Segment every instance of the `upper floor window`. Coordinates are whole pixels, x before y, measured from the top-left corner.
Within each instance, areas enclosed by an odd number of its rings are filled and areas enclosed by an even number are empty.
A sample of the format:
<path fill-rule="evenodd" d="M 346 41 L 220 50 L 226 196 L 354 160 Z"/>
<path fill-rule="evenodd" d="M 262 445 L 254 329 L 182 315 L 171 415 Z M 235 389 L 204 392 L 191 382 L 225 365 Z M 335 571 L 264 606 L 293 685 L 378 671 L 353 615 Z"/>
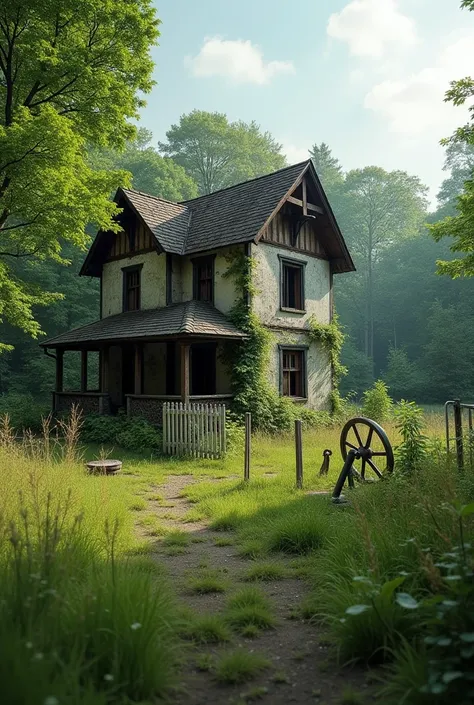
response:
<path fill-rule="evenodd" d="M 214 262 L 215 256 L 208 256 L 204 257 L 200 257 L 193 260 L 193 298 L 197 300 L 206 301 L 213 303 L 214 299 Z"/>
<path fill-rule="evenodd" d="M 306 384 L 306 350 L 302 348 L 297 349 L 289 347 L 287 348 L 281 347 L 280 352 L 281 395 L 290 397 L 303 398 L 307 397 Z"/>
<path fill-rule="evenodd" d="M 284 258 L 280 256 L 281 276 L 281 285 L 280 308 L 298 311 L 302 311 L 305 309 L 304 278 L 305 263 L 300 261 Z"/>
<path fill-rule="evenodd" d="M 142 265 L 123 268 L 123 310 L 127 311 L 140 310 L 140 297 L 141 271 Z"/>

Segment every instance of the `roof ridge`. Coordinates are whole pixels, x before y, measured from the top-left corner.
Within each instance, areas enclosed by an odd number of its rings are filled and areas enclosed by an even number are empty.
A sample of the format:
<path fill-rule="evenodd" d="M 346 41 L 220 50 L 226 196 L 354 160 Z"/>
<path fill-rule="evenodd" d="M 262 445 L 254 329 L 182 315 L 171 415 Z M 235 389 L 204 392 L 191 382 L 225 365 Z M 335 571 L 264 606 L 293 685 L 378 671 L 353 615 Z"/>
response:
<path fill-rule="evenodd" d="M 122 189 L 125 193 L 130 192 L 128 193 L 138 194 L 146 197 L 152 199 L 162 202 L 181 207 L 186 208 L 184 201 L 180 202 L 174 201 L 157 196 L 135 189 L 128 189 L 122 187 Z"/>
<path fill-rule="evenodd" d="M 230 190 L 249 183 L 275 175 L 292 168 L 299 167 L 303 168 L 303 165 L 307 165 L 311 160 L 309 157 L 308 159 L 282 168 L 263 175 L 251 178 L 221 189 L 196 197 L 192 199 L 188 199 L 178 202 L 178 205 L 185 205 L 214 195 L 221 192 Z"/>

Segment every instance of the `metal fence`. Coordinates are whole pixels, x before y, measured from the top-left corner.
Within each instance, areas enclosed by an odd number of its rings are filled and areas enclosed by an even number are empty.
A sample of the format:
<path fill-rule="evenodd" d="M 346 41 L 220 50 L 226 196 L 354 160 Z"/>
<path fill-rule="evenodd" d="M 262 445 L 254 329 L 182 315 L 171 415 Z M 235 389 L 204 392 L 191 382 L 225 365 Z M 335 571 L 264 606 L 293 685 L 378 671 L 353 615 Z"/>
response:
<path fill-rule="evenodd" d="M 473 468 L 474 453 L 473 414 L 474 408 L 474 404 L 461 403 L 459 399 L 447 401 L 445 405 L 446 445 L 449 454 L 453 442 L 455 445 L 458 470 L 463 470 L 465 465 L 465 445 L 467 441 L 469 464 Z M 454 435 L 451 435 L 451 427 L 452 423 L 451 418 L 454 422 Z M 465 421 L 467 415 L 467 429 Z"/>
<path fill-rule="evenodd" d="M 163 450 L 165 454 L 180 456 L 186 456 L 208 458 L 220 458 L 226 451 L 225 405 L 173 402 L 165 402 L 163 406 Z"/>

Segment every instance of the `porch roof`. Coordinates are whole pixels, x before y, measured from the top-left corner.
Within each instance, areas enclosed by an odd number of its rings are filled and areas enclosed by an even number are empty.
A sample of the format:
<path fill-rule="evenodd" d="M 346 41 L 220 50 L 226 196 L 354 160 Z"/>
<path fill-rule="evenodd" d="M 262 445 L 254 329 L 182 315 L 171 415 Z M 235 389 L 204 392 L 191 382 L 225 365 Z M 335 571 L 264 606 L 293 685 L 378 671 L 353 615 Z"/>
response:
<path fill-rule="evenodd" d="M 41 343 L 44 348 L 69 346 L 114 341 L 194 336 L 201 337 L 235 339 L 245 338 L 245 334 L 234 326 L 226 316 L 209 303 L 194 300 L 171 305 L 162 308 L 132 311 L 110 316 L 52 338 Z"/>

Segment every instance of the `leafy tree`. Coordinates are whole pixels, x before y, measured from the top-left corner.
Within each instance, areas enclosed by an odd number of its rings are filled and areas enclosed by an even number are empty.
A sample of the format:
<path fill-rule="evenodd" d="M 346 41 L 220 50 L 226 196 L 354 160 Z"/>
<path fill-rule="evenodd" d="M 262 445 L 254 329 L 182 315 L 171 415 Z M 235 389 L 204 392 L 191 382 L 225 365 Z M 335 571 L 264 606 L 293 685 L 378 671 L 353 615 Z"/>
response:
<path fill-rule="evenodd" d="M 192 198 L 198 196 L 197 185 L 184 169 L 168 157 L 162 157 L 151 145 L 152 133 L 144 128 L 140 128 L 135 139 L 127 143 L 123 151 L 102 148 L 89 150 L 89 159 L 93 166 L 102 169 L 118 169 L 130 172 L 133 188 L 168 200 L 179 201 Z"/>
<path fill-rule="evenodd" d="M 346 337 L 342 350 L 341 362 L 348 370 L 348 375 L 341 379 L 340 387 L 340 391 L 343 396 L 354 394 L 360 399 L 362 393 L 372 385 L 374 381 L 372 361 L 360 350 L 356 346 L 349 336 Z"/>
<path fill-rule="evenodd" d="M 411 399 L 416 396 L 419 379 L 419 375 L 417 367 L 408 357 L 406 350 L 399 348 L 390 348 L 388 353 L 387 368 L 384 379 L 390 390 L 393 397 L 397 400 L 410 398 Z"/>
<path fill-rule="evenodd" d="M 364 301 L 362 317 L 364 353 L 371 359 L 374 354 L 374 278 L 376 265 L 380 262 L 384 251 L 396 241 L 414 236 L 419 229 L 425 215 L 427 191 L 418 178 L 401 171 L 388 172 L 378 167 L 368 167 L 348 172 L 344 182 L 344 201 L 340 210 L 339 216 L 347 241 L 355 260 L 359 272 L 351 278 L 353 284 L 358 281 L 357 305 Z M 354 288 L 352 287 L 344 293 L 354 301 Z"/>
<path fill-rule="evenodd" d="M 285 165 L 285 158 L 281 153 L 281 145 L 276 142 L 268 132 L 262 132 L 256 123 L 230 122 L 225 114 L 195 110 L 181 117 L 179 123 L 171 126 L 166 135 L 168 141 L 159 145 L 162 152 L 184 168 L 197 184 L 202 195 L 278 169 Z"/>
<path fill-rule="evenodd" d="M 68 0 L 31 0 L 27 3 L 17 0 L 3 3 L 0 15 L 0 318 L 20 327 L 31 335 L 39 335 L 40 328 L 34 317 L 32 306 L 51 303 L 56 297 L 21 279 L 10 264 L 14 259 L 31 257 L 65 262 L 61 249 L 66 242 L 84 249 L 89 239 L 84 230 L 88 223 L 115 229 L 112 217 L 117 210 L 108 197 L 111 190 L 124 180 L 124 174 L 92 170 L 85 159 L 85 143 L 120 145 L 135 133 L 130 118 L 136 118 L 142 101 L 138 93 L 150 91 L 152 64 L 149 49 L 158 37 L 158 21 L 150 0 L 89 0 L 79 3 Z"/>
<path fill-rule="evenodd" d="M 340 190 L 344 181 L 344 175 L 339 160 L 333 156 L 330 147 L 323 142 L 320 144 L 315 143 L 308 152 L 312 160 L 317 173 L 321 181 L 326 194 L 331 202 L 336 191 Z"/>
<path fill-rule="evenodd" d="M 471 102 L 474 95 L 474 78 L 466 77 L 451 83 L 450 89 L 446 93 L 445 100 L 457 106 L 469 103 L 470 120 L 467 124 L 457 129 L 452 137 L 448 140 L 442 140 L 454 152 L 468 154 L 468 161 L 465 172 L 468 178 L 465 182 L 463 193 L 457 198 L 457 215 L 449 215 L 442 220 L 429 226 L 433 237 L 437 240 L 446 237 L 451 238 L 451 252 L 456 253 L 461 253 L 465 256 L 449 260 L 438 261 L 438 272 L 455 278 L 474 275 L 474 181 L 472 177 L 472 171 L 471 150 L 474 145 L 474 107 Z M 461 7 L 466 8 L 470 11 L 474 11 L 474 0 L 462 0 Z"/>

